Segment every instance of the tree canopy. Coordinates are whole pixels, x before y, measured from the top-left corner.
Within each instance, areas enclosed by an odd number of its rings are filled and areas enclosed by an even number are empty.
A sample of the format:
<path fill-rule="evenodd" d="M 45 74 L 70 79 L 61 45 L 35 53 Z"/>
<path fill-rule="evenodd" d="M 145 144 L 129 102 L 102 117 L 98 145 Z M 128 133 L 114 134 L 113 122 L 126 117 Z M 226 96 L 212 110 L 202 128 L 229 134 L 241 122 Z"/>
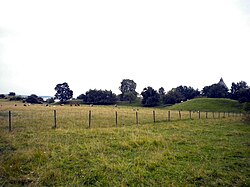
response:
<path fill-rule="evenodd" d="M 116 103 L 116 96 L 112 91 L 104 90 L 95 90 L 97 89 L 87 91 L 85 95 L 83 94 L 80 95 L 83 100 L 84 103 L 93 104 L 107 105 Z"/>
<path fill-rule="evenodd" d="M 42 104 L 44 102 L 43 98 L 36 96 L 38 95 L 33 94 L 29 96 L 28 96 L 26 100 L 25 101 L 25 102 L 33 104 Z"/>
<path fill-rule="evenodd" d="M 205 96 L 211 98 L 227 98 L 229 94 L 228 91 L 228 89 L 224 86 L 220 84 L 213 84 L 209 86 L 205 86 L 202 91 L 202 96 Z"/>
<path fill-rule="evenodd" d="M 241 81 L 237 83 L 235 83 L 233 82 L 231 87 L 231 91 L 230 96 L 232 99 L 239 100 L 241 102 L 248 102 L 246 101 L 250 102 L 250 88 L 248 86 L 246 82 L 242 81 Z"/>
<path fill-rule="evenodd" d="M 69 87 L 68 83 L 65 82 L 61 84 L 57 84 L 55 88 L 56 91 L 55 98 L 60 100 L 63 103 L 72 98 L 73 96 L 73 92 Z"/>
<path fill-rule="evenodd" d="M 146 89 L 145 87 L 141 93 L 142 97 L 143 96 L 142 102 L 143 106 L 151 107 L 159 105 L 160 101 L 160 96 L 158 92 L 151 87 L 147 87 Z"/>
<path fill-rule="evenodd" d="M 127 79 L 123 79 L 121 83 L 121 87 L 120 85 L 119 89 L 122 93 L 121 92 L 120 99 L 123 101 L 129 101 L 130 103 L 136 99 L 138 93 L 134 90 L 136 90 L 136 86 L 137 86 L 135 82 L 133 80 Z"/>

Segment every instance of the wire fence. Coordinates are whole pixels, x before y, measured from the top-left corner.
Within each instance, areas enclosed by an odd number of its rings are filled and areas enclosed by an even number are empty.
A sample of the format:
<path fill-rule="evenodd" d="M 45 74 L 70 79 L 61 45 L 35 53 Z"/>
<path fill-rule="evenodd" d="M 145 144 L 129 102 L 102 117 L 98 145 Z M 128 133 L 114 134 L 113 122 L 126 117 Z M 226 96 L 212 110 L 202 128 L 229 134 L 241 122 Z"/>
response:
<path fill-rule="evenodd" d="M 69 128 L 79 128 L 114 127 L 118 127 L 136 125 L 150 124 L 154 123 L 176 121 L 178 120 L 203 119 L 235 117 L 239 117 L 243 114 L 232 112 L 211 112 L 189 111 L 170 111 L 158 109 L 154 110 L 146 109 L 141 110 L 137 109 L 130 109 L 132 110 L 124 109 L 90 109 L 80 110 L 82 109 L 74 110 L 48 110 L 35 110 L 13 111 L 0 111 L 0 130 L 14 131 L 33 130 L 42 131 L 42 130 L 46 131 L 52 128 L 60 128 L 64 129 Z"/>

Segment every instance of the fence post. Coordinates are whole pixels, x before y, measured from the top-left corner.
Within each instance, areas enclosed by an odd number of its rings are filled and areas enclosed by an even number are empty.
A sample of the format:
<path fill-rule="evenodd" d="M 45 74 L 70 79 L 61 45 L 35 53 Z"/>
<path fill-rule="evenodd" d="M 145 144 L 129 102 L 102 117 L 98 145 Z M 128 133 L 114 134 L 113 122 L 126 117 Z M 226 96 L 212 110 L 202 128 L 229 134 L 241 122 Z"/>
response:
<path fill-rule="evenodd" d="M 199 119 L 201 118 L 200 113 L 200 111 L 198 111 L 198 115 Z"/>
<path fill-rule="evenodd" d="M 12 120 L 11 111 L 9 111 L 9 132 L 13 131 L 12 130 Z"/>
<path fill-rule="evenodd" d="M 168 121 L 170 121 L 170 111 L 168 111 Z"/>
<path fill-rule="evenodd" d="M 91 110 L 89 110 L 89 128 L 91 128 Z"/>
<path fill-rule="evenodd" d="M 220 111 L 218 114 L 218 118 L 220 118 Z"/>
<path fill-rule="evenodd" d="M 214 119 L 214 112 L 212 112 L 213 116 Z"/>
<path fill-rule="evenodd" d="M 116 122 L 116 128 L 118 125 L 118 114 L 116 110 L 115 114 Z"/>
<path fill-rule="evenodd" d="M 181 111 L 179 111 L 179 118 L 181 121 Z"/>
<path fill-rule="evenodd" d="M 189 118 L 192 119 L 192 115 L 190 110 L 189 113 Z"/>
<path fill-rule="evenodd" d="M 138 112 L 136 110 L 136 125 L 140 124 L 139 123 L 138 116 Z"/>
<path fill-rule="evenodd" d="M 156 120 L 155 111 L 153 111 L 153 121 L 155 124 Z"/>
<path fill-rule="evenodd" d="M 54 110 L 54 124 L 53 128 L 56 128 L 57 127 L 56 118 L 56 110 Z"/>
<path fill-rule="evenodd" d="M 208 117 L 208 112 L 206 110 L 206 120 Z"/>

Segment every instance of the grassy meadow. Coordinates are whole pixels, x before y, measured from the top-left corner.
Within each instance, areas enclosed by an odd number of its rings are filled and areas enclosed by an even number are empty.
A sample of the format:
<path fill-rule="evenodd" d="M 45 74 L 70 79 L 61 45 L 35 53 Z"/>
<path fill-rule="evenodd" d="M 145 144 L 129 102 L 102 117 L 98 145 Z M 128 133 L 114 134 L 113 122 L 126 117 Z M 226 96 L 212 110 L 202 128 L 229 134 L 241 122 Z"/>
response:
<path fill-rule="evenodd" d="M 196 98 L 182 103 L 171 106 L 169 109 L 174 110 L 187 110 L 185 111 L 193 110 L 204 111 L 231 112 L 241 112 L 242 110 L 242 104 L 235 100 L 228 99 L 224 98 Z"/>
<path fill-rule="evenodd" d="M 0 114 L 0 186 L 250 186 L 250 170 L 249 166 L 250 152 L 250 124 L 241 120 L 240 116 L 223 116 L 214 118 L 210 115 L 207 120 L 203 112 L 198 120 L 197 113 L 192 113 L 192 119 L 189 119 L 189 113 L 182 113 L 182 120 L 179 120 L 179 112 L 171 112 L 171 122 L 167 121 L 167 109 L 156 109 L 125 107 L 99 106 L 92 107 L 88 106 L 75 107 L 65 106 L 47 107 L 39 105 L 34 105 L 25 107 L 19 102 L 16 107 L 14 102 L 1 101 Z M 13 131 L 8 132 L 8 110 L 12 110 Z M 57 110 L 57 122 L 58 128 L 53 129 L 53 110 Z M 88 129 L 88 110 L 92 110 L 92 127 Z M 118 114 L 118 127 L 116 127 L 115 116 L 116 110 Z M 152 109 L 156 114 L 156 123 L 153 122 Z M 139 124 L 136 126 L 136 111 L 139 115 Z"/>

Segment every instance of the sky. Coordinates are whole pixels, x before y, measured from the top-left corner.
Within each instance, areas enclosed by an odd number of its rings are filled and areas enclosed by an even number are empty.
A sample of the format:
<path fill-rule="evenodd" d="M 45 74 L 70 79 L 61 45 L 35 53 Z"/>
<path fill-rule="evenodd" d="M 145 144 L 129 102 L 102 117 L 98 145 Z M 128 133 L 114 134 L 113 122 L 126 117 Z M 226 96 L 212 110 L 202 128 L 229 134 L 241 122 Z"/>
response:
<path fill-rule="evenodd" d="M 53 96 L 55 92 L 54 88 L 59 83 L 67 82 L 73 91 L 75 97 L 91 89 L 103 89 L 112 90 L 115 94 L 120 94 L 119 87 L 123 79 L 133 79 L 137 84 L 136 92 L 140 93 L 144 88 L 150 86 L 158 90 L 161 86 L 167 91 L 180 85 L 191 86 L 200 90 L 204 87 L 219 82 L 221 76 L 230 89 L 232 82 L 246 81 L 250 86 L 250 0 L 150 0 L 93 0 L 89 1 L 85 0 L 0 0 L 0 93 L 16 92 L 16 94 L 25 95 L 36 94 L 40 96 L 46 95 Z"/>

